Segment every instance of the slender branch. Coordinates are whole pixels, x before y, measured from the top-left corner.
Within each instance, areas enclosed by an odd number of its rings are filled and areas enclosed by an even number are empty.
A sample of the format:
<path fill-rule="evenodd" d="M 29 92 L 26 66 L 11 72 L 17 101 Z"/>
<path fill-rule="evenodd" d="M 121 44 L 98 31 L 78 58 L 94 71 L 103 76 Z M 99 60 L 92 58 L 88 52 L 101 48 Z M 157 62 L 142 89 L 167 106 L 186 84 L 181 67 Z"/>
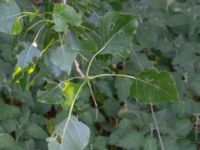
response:
<path fill-rule="evenodd" d="M 75 60 L 75 64 L 76 70 L 79 74 L 80 76 L 84 78 L 86 76 L 84 74 L 80 68 L 80 66 L 77 60 Z"/>
<path fill-rule="evenodd" d="M 67 0 L 63 0 L 63 4 L 67 4 Z"/>
<path fill-rule="evenodd" d="M 104 49 L 106 45 L 103 45 L 105 46 L 101 48 L 98 52 L 94 54 L 90 61 L 86 72 L 86 76 L 90 75 L 89 74 L 90 69 L 93 62 L 97 55 L 99 55 Z"/>
<path fill-rule="evenodd" d="M 161 136 L 160 132 L 157 121 L 155 115 L 153 107 L 153 104 L 150 104 L 151 112 L 155 126 L 155 127 L 157 131 L 158 137 L 160 142 L 161 150 L 165 150 L 163 142 Z"/>
<path fill-rule="evenodd" d="M 139 78 L 134 77 L 134 76 L 123 74 L 98 74 L 100 75 L 95 75 L 87 78 L 90 80 L 91 80 L 101 77 L 110 77 L 108 76 L 113 77 L 120 77 L 129 78 L 130 79 L 139 81 L 147 84 L 155 88 L 158 88 L 156 85 L 152 84 L 151 83 L 146 81 Z"/>
<path fill-rule="evenodd" d="M 86 81 L 84 81 L 79 88 L 75 96 L 74 97 L 72 104 L 71 104 L 69 112 L 65 126 L 63 130 L 62 136 L 61 139 L 61 143 L 59 149 L 60 150 L 62 150 L 63 147 L 62 146 L 66 144 L 61 144 L 65 142 L 65 140 L 64 136 L 67 129 L 68 124 L 70 120 L 74 106 L 77 99 L 82 89 L 86 83 Z"/>
<path fill-rule="evenodd" d="M 90 90 L 93 101 L 95 106 L 96 112 L 96 120 L 98 117 L 98 105 L 96 99 L 94 95 L 90 81 L 88 79 L 88 82 L 87 82 Z"/>
<path fill-rule="evenodd" d="M 85 76 L 90 80 L 91 80 L 101 77 L 110 77 L 108 76 L 113 77 L 119 77 L 130 78 L 130 79 L 138 81 L 144 83 L 153 87 L 158 90 L 160 90 L 167 95 L 170 95 L 170 93 L 167 93 L 164 89 L 159 86 L 149 82 L 143 79 L 138 78 L 130 75 L 122 74 L 99 74 L 101 75 L 88 76 L 90 77 Z"/>

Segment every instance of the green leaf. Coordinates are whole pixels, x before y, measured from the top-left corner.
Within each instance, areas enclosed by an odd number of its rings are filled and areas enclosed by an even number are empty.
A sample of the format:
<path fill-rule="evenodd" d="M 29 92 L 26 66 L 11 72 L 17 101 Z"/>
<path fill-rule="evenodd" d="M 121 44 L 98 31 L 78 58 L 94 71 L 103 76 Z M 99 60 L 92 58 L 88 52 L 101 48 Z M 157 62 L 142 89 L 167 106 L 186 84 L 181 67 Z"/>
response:
<path fill-rule="evenodd" d="M 173 129 L 175 133 L 177 136 L 181 136 L 185 137 L 186 136 L 191 132 L 193 127 L 193 123 L 189 120 L 183 119 L 185 120 L 177 120 L 175 124 Z"/>
<path fill-rule="evenodd" d="M 0 71 L 0 80 L 1 78 L 0 83 L 0 89 L 3 87 L 4 83 L 6 80 L 6 76 L 4 72 Z"/>
<path fill-rule="evenodd" d="M 66 31 L 68 25 L 76 26 L 80 26 L 82 22 L 81 16 L 74 10 L 74 8 L 70 7 L 72 6 L 61 4 L 56 4 L 54 7 L 53 20 L 55 25 L 54 28 L 57 32 L 61 32 Z"/>
<path fill-rule="evenodd" d="M 64 88 L 62 88 L 62 92 L 64 96 L 64 102 L 62 106 L 64 107 L 64 109 L 68 108 L 70 107 L 72 102 L 73 102 L 74 98 L 74 97 L 76 94 L 80 86 L 80 85 L 75 83 L 69 82 L 65 82 L 64 84 Z"/>
<path fill-rule="evenodd" d="M 134 32 L 135 32 L 138 25 L 138 20 L 136 16 L 132 15 L 124 14 L 116 12 L 110 12 L 112 13 L 107 13 L 105 16 L 100 19 L 98 27 L 98 34 L 100 35 L 101 39 L 101 47 L 103 50 L 102 54 L 121 55 L 126 55 L 130 53 L 132 49 L 132 37 Z"/>
<path fill-rule="evenodd" d="M 75 49 L 71 49 L 73 48 L 67 47 L 66 45 L 62 45 L 58 47 L 52 52 L 52 53 L 50 57 L 50 59 L 54 65 L 56 65 L 58 67 L 62 70 L 66 72 L 68 73 L 66 74 L 70 74 L 71 72 L 72 65 L 78 53 L 79 52 Z"/>
<path fill-rule="evenodd" d="M 166 136 L 164 137 L 162 137 L 163 142 L 165 149 L 166 150 L 180 150 L 180 149 L 176 140 L 170 137 Z"/>
<path fill-rule="evenodd" d="M 12 106 L 2 103 L 0 103 L 1 108 L 0 111 L 0 121 L 14 118 L 19 117 L 21 113 L 19 108 L 14 106 Z"/>
<path fill-rule="evenodd" d="M 40 50 L 29 43 L 24 43 L 24 49 L 21 53 L 17 55 L 17 66 L 18 66 L 23 69 L 29 65 L 30 64 L 34 64 L 34 62 L 33 62 L 35 57 L 39 58 L 41 56 L 41 52 Z"/>
<path fill-rule="evenodd" d="M 66 120 L 62 121 L 61 123 L 57 125 L 54 132 L 53 132 L 51 137 L 46 140 L 50 143 L 48 143 L 49 150 L 67 150 L 83 150 L 87 145 L 89 141 L 90 133 L 90 131 L 88 127 L 77 119 L 76 117 L 72 116 L 69 121 L 67 125 L 66 122 Z"/>
<path fill-rule="evenodd" d="M 99 136 L 95 138 L 94 147 L 94 149 L 103 150 L 108 150 L 106 149 L 107 137 Z"/>
<path fill-rule="evenodd" d="M 130 95 L 130 89 L 132 84 L 132 80 L 125 78 L 123 78 L 117 77 L 115 81 L 115 87 L 117 90 L 117 92 L 118 98 L 122 101 L 128 100 L 127 99 Z"/>
<path fill-rule="evenodd" d="M 72 65 L 74 61 L 75 60 L 79 50 L 79 46 L 74 36 L 71 32 L 68 32 L 67 34 L 66 41 L 65 45 L 62 45 L 56 48 L 51 54 L 50 59 L 52 63 L 60 69 L 66 72 L 68 73 L 66 74 L 70 74 L 71 72 Z"/>
<path fill-rule="evenodd" d="M 142 133 L 135 131 L 131 131 L 131 132 L 127 134 L 123 137 L 122 137 L 117 145 L 124 148 L 129 149 L 139 150 L 142 146 L 143 137 Z"/>
<path fill-rule="evenodd" d="M 23 92 L 25 92 L 28 87 L 29 79 L 29 74 L 27 72 L 25 73 L 20 77 L 19 82 Z"/>
<path fill-rule="evenodd" d="M 0 133 L 0 149 L 4 150 L 2 149 L 9 150 L 23 150 L 23 148 L 16 142 L 15 141 L 11 135 L 4 133 Z"/>
<path fill-rule="evenodd" d="M 120 109 L 120 106 L 119 101 L 113 100 L 106 100 L 108 101 L 104 101 L 103 109 L 105 112 L 107 116 L 112 117 L 116 117 Z M 113 107 L 110 107 L 111 106 Z"/>
<path fill-rule="evenodd" d="M 194 77 L 193 75 L 189 81 L 189 90 L 195 95 L 200 96 L 200 79 L 199 75 L 194 75 Z"/>
<path fill-rule="evenodd" d="M 58 84 L 49 82 L 49 84 L 48 82 L 45 88 L 47 90 L 38 90 L 37 95 L 37 100 L 40 102 L 50 104 L 59 104 L 63 102 L 63 97 L 61 89 L 59 85 Z"/>
<path fill-rule="evenodd" d="M 34 123 L 30 123 L 25 130 L 28 134 L 30 136 L 37 139 L 46 139 L 47 137 L 47 133 L 43 130 L 45 129 L 43 129 L 38 125 Z"/>
<path fill-rule="evenodd" d="M 15 1 L 16 0 L 1 0 L 0 3 L 0 31 L 1 32 L 5 33 L 10 34 L 12 33 L 12 29 L 13 25 L 15 22 L 18 16 L 19 16 L 20 10 L 18 6 Z"/>
<path fill-rule="evenodd" d="M 188 139 L 182 139 L 184 140 L 180 140 L 178 143 L 181 150 L 195 150 L 196 148 L 196 147 L 195 143 L 193 143 Z"/>
<path fill-rule="evenodd" d="M 144 149 L 142 150 L 157 150 L 157 140 L 155 138 L 151 137 L 146 137 L 144 145 Z"/>
<path fill-rule="evenodd" d="M 16 119 L 9 119 L 7 120 L 8 119 L 4 120 L 4 121 L 0 123 L 3 128 L 9 133 L 10 133 L 16 130 L 18 125 L 18 123 Z"/>
<path fill-rule="evenodd" d="M 21 19 L 19 18 L 17 18 L 14 22 L 12 26 L 12 33 L 13 35 L 17 35 L 21 33 L 22 29 L 21 23 Z"/>
<path fill-rule="evenodd" d="M 172 102 L 177 100 L 178 98 L 178 93 L 176 87 L 175 82 L 169 72 L 165 71 L 163 71 L 159 72 L 154 69 L 150 69 L 140 73 L 137 78 L 138 78 L 138 80 L 134 80 L 133 83 L 131 90 L 132 94 L 131 92 L 132 96 L 140 103 L 147 104 L 153 103 L 151 104 L 156 104 L 164 102 Z"/>

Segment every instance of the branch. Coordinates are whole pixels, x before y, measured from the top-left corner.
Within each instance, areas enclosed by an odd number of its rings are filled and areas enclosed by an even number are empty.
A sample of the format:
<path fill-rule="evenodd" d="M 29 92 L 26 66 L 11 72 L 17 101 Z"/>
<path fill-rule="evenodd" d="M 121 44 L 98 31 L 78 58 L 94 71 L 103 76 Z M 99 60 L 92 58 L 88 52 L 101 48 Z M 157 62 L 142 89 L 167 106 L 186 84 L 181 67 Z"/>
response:
<path fill-rule="evenodd" d="M 76 70 L 79 74 L 80 76 L 84 78 L 86 76 L 84 74 L 80 68 L 80 66 L 77 60 L 75 60 L 75 64 Z"/>
<path fill-rule="evenodd" d="M 161 150 L 165 150 L 163 142 L 161 136 L 158 125 L 154 112 L 153 105 L 154 104 L 150 104 L 151 111 L 153 119 L 155 126 L 155 127 L 157 131 L 158 137 L 160 142 Z"/>
<path fill-rule="evenodd" d="M 67 0 L 63 0 L 63 4 L 67 4 Z"/>

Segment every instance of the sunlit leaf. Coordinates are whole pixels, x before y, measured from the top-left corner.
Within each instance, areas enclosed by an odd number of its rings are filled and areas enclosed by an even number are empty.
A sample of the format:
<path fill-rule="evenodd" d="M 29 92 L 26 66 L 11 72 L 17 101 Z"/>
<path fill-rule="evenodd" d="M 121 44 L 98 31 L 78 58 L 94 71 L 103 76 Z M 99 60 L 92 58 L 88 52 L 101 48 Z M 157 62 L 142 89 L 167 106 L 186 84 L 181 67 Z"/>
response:
<path fill-rule="evenodd" d="M 12 33 L 13 35 L 17 35 L 21 33 L 22 29 L 21 20 L 20 18 L 17 18 L 13 24 L 12 27 Z"/>
<path fill-rule="evenodd" d="M 64 84 L 64 88 L 62 88 L 62 91 L 64 96 L 64 100 L 63 107 L 66 108 L 70 107 L 72 102 L 73 102 L 74 98 L 74 97 L 76 94 L 80 86 L 81 85 L 70 82 L 65 82 Z"/>

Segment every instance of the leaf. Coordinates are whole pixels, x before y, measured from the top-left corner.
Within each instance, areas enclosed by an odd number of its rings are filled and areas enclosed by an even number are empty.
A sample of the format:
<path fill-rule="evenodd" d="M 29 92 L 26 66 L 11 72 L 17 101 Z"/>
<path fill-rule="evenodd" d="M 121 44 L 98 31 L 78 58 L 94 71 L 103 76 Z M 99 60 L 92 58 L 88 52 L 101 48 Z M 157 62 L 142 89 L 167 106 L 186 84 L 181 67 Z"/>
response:
<path fill-rule="evenodd" d="M 94 149 L 103 150 L 108 150 L 106 149 L 107 137 L 99 136 L 95 138 L 94 147 Z"/>
<path fill-rule="evenodd" d="M 70 7 L 72 6 L 61 4 L 55 4 L 54 8 L 53 19 L 55 25 L 54 28 L 57 32 L 61 32 L 66 31 L 68 25 L 76 26 L 80 26 L 82 22 L 81 16 L 74 10 L 74 8 Z"/>
<path fill-rule="evenodd" d="M 62 45 L 56 48 L 51 54 L 50 59 L 53 64 L 62 70 L 66 72 L 68 73 L 66 74 L 70 74 L 71 72 L 72 65 L 74 61 L 75 60 L 78 53 L 79 48 L 77 43 L 76 42 L 76 41 L 71 32 L 68 32 L 66 44 L 64 45 Z"/>
<path fill-rule="evenodd" d="M 195 150 L 196 148 L 196 147 L 195 143 L 193 143 L 188 139 L 183 139 L 185 140 L 180 140 L 178 143 L 181 150 Z"/>
<path fill-rule="evenodd" d="M 73 102 L 74 98 L 74 97 L 76 94 L 80 86 L 80 85 L 75 83 L 69 82 L 65 82 L 64 84 L 64 88 L 63 86 L 62 90 L 64 97 L 64 101 L 63 106 L 65 109 L 70 107 L 72 102 Z"/>
<path fill-rule="evenodd" d="M 0 89 L 3 87 L 4 83 L 6 80 L 6 76 L 4 72 L 0 71 L 0 80 L 1 78 L 0 83 Z"/>
<path fill-rule="evenodd" d="M 46 140 L 49 142 L 48 145 L 49 150 L 83 150 L 87 145 L 89 141 L 90 133 L 90 131 L 88 127 L 77 119 L 76 117 L 72 116 L 69 121 L 67 125 L 66 122 L 66 120 L 62 121 L 61 123 L 57 125 L 54 132 L 53 132 L 51 137 Z"/>
<path fill-rule="evenodd" d="M 123 137 L 122 137 L 117 145 L 124 148 L 129 149 L 139 150 L 142 146 L 143 137 L 142 133 L 135 131 L 131 131 L 131 132 L 127 134 Z"/>
<path fill-rule="evenodd" d="M 137 78 L 138 78 L 138 80 L 134 80 L 133 83 L 131 90 L 132 93 L 131 93 L 134 98 L 140 103 L 145 104 L 151 104 L 149 103 L 156 104 L 166 102 L 172 102 L 177 100 L 178 98 L 178 93 L 176 87 L 175 82 L 169 72 L 165 71 L 163 71 L 159 72 L 154 69 L 150 69 L 140 73 Z"/>
<path fill-rule="evenodd" d="M 170 137 L 166 136 L 164 137 L 162 137 L 163 142 L 165 149 L 166 150 L 180 150 L 180 149 L 176 140 Z"/>
<path fill-rule="evenodd" d="M 192 131 L 193 127 L 193 123 L 189 120 L 183 119 L 185 120 L 177 120 L 177 122 L 175 124 L 173 129 L 175 133 L 177 136 L 181 136 L 185 137 L 186 136 Z"/>
<path fill-rule="evenodd" d="M 8 119 L 4 120 L 5 121 L 1 122 L 1 126 L 9 133 L 10 133 L 16 130 L 18 125 L 18 123 L 16 119 L 9 119 L 7 120 Z"/>
<path fill-rule="evenodd" d="M 114 97 L 112 95 L 112 93 L 111 88 L 109 82 L 108 82 L 105 80 L 99 80 L 97 83 L 97 87 L 101 93 L 105 95 L 110 98 Z"/>
<path fill-rule="evenodd" d="M 115 87 L 117 90 L 117 92 L 118 98 L 122 101 L 128 100 L 127 99 L 130 95 L 130 89 L 132 84 L 132 80 L 125 78 L 123 78 L 117 77 L 115 81 Z"/>
<path fill-rule="evenodd" d="M 33 61 L 35 57 L 39 58 L 41 56 L 41 52 L 40 50 L 29 43 L 24 43 L 24 49 L 21 53 L 17 55 L 17 66 L 21 67 L 23 69 L 29 65 L 30 64 L 34 64 L 34 62 Z"/>
<path fill-rule="evenodd" d="M 28 73 L 25 73 L 20 77 L 19 82 L 23 92 L 25 92 L 28 87 L 29 80 L 29 76 Z"/>
<path fill-rule="evenodd" d="M 14 140 L 12 136 L 8 134 L 4 133 L 0 133 L 0 149 L 11 150 L 23 150 L 23 148 L 16 142 Z"/>
<path fill-rule="evenodd" d="M 38 90 L 37 95 L 37 100 L 40 102 L 50 104 L 59 104 L 63 102 L 63 97 L 62 92 L 59 86 L 55 83 L 53 83 L 49 82 L 49 84 L 48 82 L 45 88 L 47 90 Z"/>
<path fill-rule="evenodd" d="M 199 75 L 195 75 L 197 76 L 192 76 L 189 82 L 189 90 L 195 95 L 200 96 L 200 79 Z"/>
<path fill-rule="evenodd" d="M 0 103 L 1 108 L 0 109 L 0 121 L 4 120 L 11 119 L 19 117 L 21 113 L 19 108 L 14 106 L 11 106 L 6 104 Z"/>
<path fill-rule="evenodd" d="M 132 48 L 132 37 L 134 32 L 135 32 L 138 25 L 138 20 L 136 16 L 132 15 L 124 14 L 116 12 L 110 12 L 112 13 L 107 13 L 105 16 L 100 19 L 98 29 L 98 34 L 100 35 L 101 39 L 101 48 L 103 49 L 102 54 L 121 55 L 126 55 L 131 52 Z"/>
<path fill-rule="evenodd" d="M 9 34 L 13 33 L 12 32 L 12 28 L 13 24 L 16 20 L 19 15 L 20 11 L 19 7 L 18 6 L 15 1 L 16 0 L 1 0 L 0 3 L 0 31 L 1 32 Z"/>
<path fill-rule="evenodd" d="M 12 33 L 13 35 L 17 35 L 21 33 L 22 29 L 21 20 L 20 18 L 17 18 L 14 22 L 12 26 Z"/>
<path fill-rule="evenodd" d="M 25 130 L 28 134 L 29 135 L 34 138 L 39 139 L 43 139 L 47 138 L 47 133 L 43 130 L 45 129 L 43 129 L 38 125 L 34 123 L 30 123 Z"/>
<path fill-rule="evenodd" d="M 103 109 L 107 116 L 112 117 L 116 117 L 118 112 L 119 112 L 120 108 L 120 105 L 118 101 L 114 100 L 106 100 L 108 101 L 104 101 Z M 113 107 L 110 107 L 111 106 Z"/>
<path fill-rule="evenodd" d="M 157 140 L 155 138 L 151 137 L 146 137 L 144 145 L 144 149 L 142 150 L 157 150 Z"/>

